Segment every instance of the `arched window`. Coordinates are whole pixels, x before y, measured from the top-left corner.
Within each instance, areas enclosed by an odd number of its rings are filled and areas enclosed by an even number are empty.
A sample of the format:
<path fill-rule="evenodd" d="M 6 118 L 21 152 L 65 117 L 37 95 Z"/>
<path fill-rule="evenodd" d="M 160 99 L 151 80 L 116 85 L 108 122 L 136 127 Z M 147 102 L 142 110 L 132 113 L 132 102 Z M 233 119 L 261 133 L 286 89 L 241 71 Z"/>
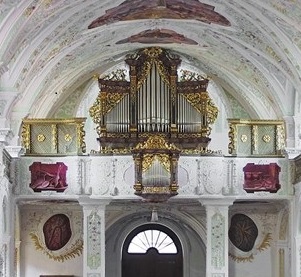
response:
<path fill-rule="evenodd" d="M 153 248 L 157 249 L 158 253 L 162 254 L 165 253 L 172 254 L 176 254 L 177 252 L 177 248 L 173 240 L 169 235 L 162 231 L 154 229 L 150 229 L 142 231 L 135 236 L 131 241 L 128 248 L 128 253 L 146 253 L 148 249 Z"/>

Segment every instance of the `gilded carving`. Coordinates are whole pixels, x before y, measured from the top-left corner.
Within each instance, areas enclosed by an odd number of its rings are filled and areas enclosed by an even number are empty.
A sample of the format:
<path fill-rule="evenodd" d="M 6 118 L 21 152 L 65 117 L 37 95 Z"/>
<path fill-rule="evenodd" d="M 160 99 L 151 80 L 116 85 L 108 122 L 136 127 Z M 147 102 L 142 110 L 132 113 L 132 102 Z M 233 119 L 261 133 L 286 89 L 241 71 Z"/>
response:
<path fill-rule="evenodd" d="M 65 134 L 64 138 L 66 142 L 68 142 L 72 141 L 72 136 L 69 134 Z"/>
<path fill-rule="evenodd" d="M 233 124 L 230 124 L 229 126 L 229 130 L 228 134 L 229 138 L 228 150 L 229 154 L 235 154 L 237 145 L 237 139 L 236 141 L 237 133 L 237 126 Z"/>
<path fill-rule="evenodd" d="M 264 237 L 261 243 L 257 248 L 257 250 L 261 252 L 270 247 L 270 243 L 272 239 L 272 235 L 271 233 L 267 233 Z"/>
<path fill-rule="evenodd" d="M 58 146 L 57 135 L 57 125 L 55 124 L 51 124 L 52 132 L 52 145 L 54 150 L 57 150 Z"/>
<path fill-rule="evenodd" d="M 135 148 L 136 150 L 151 149 L 155 149 L 174 150 L 180 150 L 173 144 L 168 144 L 165 139 L 161 136 L 157 135 L 153 135 L 152 137 L 151 135 L 145 143 L 139 143 Z"/>
<path fill-rule="evenodd" d="M 82 153 L 85 153 L 86 151 L 85 134 L 84 127 L 84 123 L 78 123 L 77 126 L 77 144 L 80 149 L 81 149 Z"/>
<path fill-rule="evenodd" d="M 45 140 L 46 138 L 44 134 L 40 134 L 37 136 L 37 140 L 40 142 L 46 141 Z"/>
<path fill-rule="evenodd" d="M 258 126 L 256 125 L 252 125 L 251 128 L 252 135 L 251 140 L 251 144 L 253 154 L 254 153 L 257 151 L 258 147 Z"/>
<path fill-rule="evenodd" d="M 244 134 L 240 136 L 242 137 L 240 138 L 243 143 L 247 142 L 248 138 L 247 135 Z"/>
<path fill-rule="evenodd" d="M 36 250 L 37 250 L 41 251 L 51 259 L 55 261 L 62 262 L 76 257 L 81 255 L 83 250 L 83 243 L 82 239 L 79 239 L 72 244 L 69 248 L 62 252 L 56 253 L 55 252 L 50 250 L 44 246 L 44 244 L 41 240 L 38 235 L 32 232 L 31 234 L 30 232 L 30 236 L 34 243 Z"/>
<path fill-rule="evenodd" d="M 92 106 L 89 110 L 90 115 L 93 120 L 94 123 L 99 124 L 101 123 L 101 116 L 104 114 L 103 109 L 103 101 L 105 101 L 105 95 L 99 93 L 95 101 Z M 98 131 L 100 131 L 99 129 Z M 98 134 L 100 134 L 99 132 Z"/>
<path fill-rule="evenodd" d="M 30 124 L 27 124 L 23 123 L 22 128 L 22 132 L 21 137 L 22 135 L 22 144 L 24 147 L 26 149 L 30 151 Z"/>
<path fill-rule="evenodd" d="M 142 69 L 140 75 L 138 75 L 137 89 L 139 89 L 143 84 L 147 78 L 151 69 L 154 64 L 157 66 L 158 72 L 166 84 L 170 85 L 169 77 L 167 69 L 165 67 L 159 57 L 163 50 L 161 48 L 155 47 L 151 47 L 153 48 L 148 48 L 144 49 L 143 53 L 148 57 L 148 59 L 144 64 Z"/>
<path fill-rule="evenodd" d="M 269 143 L 271 140 L 271 139 L 270 135 L 267 135 L 267 134 L 263 136 L 262 139 L 265 143 Z"/>

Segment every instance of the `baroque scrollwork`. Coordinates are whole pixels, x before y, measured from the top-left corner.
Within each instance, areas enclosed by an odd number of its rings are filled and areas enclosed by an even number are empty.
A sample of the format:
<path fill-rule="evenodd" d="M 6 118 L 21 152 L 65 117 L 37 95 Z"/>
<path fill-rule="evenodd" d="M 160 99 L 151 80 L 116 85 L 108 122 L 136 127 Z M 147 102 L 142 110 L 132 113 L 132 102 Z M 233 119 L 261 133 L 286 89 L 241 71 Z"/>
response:
<path fill-rule="evenodd" d="M 168 72 L 163 63 L 159 58 L 163 51 L 163 49 L 158 47 L 153 47 L 151 48 L 147 48 L 142 51 L 142 52 L 145 56 L 146 61 L 144 63 L 142 69 L 140 73 L 137 77 L 138 77 L 137 88 L 138 89 L 141 87 L 147 78 L 151 69 L 154 63 L 157 66 L 158 72 L 166 84 L 171 85 L 170 83 L 169 76 Z"/>
<path fill-rule="evenodd" d="M 71 246 L 64 250 L 57 253 L 48 249 L 47 248 L 41 240 L 38 234 L 32 232 L 31 231 L 30 236 L 34 243 L 36 250 L 37 250 L 41 251 L 51 259 L 55 261 L 62 262 L 76 257 L 81 255 L 83 250 L 83 243 L 82 239 L 79 239 L 72 244 Z"/>
<path fill-rule="evenodd" d="M 137 144 L 138 145 L 134 148 L 137 150 L 150 149 L 156 149 L 173 150 L 180 150 L 173 144 L 168 144 L 165 139 L 161 136 L 157 135 L 153 135 L 148 138 L 146 142 Z"/>

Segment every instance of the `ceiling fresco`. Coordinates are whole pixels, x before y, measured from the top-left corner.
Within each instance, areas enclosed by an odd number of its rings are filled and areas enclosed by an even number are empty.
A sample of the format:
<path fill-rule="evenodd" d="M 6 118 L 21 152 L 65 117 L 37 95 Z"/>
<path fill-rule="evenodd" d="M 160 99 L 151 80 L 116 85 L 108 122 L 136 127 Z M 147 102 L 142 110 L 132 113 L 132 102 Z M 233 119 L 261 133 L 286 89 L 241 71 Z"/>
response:
<path fill-rule="evenodd" d="M 188 0 L 184 1 L 180 0 L 126 0 L 116 7 L 106 11 L 104 15 L 93 21 L 89 26 L 89 28 L 95 28 L 105 24 L 109 24 L 120 21 L 147 19 L 166 19 L 189 20 L 194 20 L 201 21 L 208 24 L 213 23 L 225 26 L 230 26 L 230 22 L 222 15 L 214 11 L 214 6 L 202 3 L 197 0 Z"/>
<path fill-rule="evenodd" d="M 252 118 L 275 119 L 294 114 L 296 96 L 300 95 L 301 79 L 301 4 L 294 0 L 261 1 L 257 0 L 235 0 L 227 1 L 217 0 L 199 1 L 163 0 L 135 1 L 109 0 L 2 0 L 0 4 L 0 81 L 1 92 L 17 95 L 10 107 L 5 107 L 13 121 L 23 117 L 47 117 L 67 106 L 72 108 L 67 113 L 76 115 L 76 110 L 84 96 L 85 83 L 94 81 L 93 76 L 106 74 L 119 66 L 123 66 L 125 56 L 143 47 L 156 46 L 166 47 L 182 57 L 182 66 L 195 68 L 207 76 L 218 88 L 223 102 L 229 104 L 229 114 L 236 115 L 238 110 Z"/>
<path fill-rule="evenodd" d="M 180 43 L 194 45 L 198 44 L 197 42 L 186 37 L 171 30 L 165 29 L 156 29 L 150 30 L 150 29 L 131 36 L 125 39 L 116 42 L 116 44 L 133 43 L 137 42 L 138 43 L 153 44 L 157 44 L 159 43 L 163 44 L 176 43 Z"/>

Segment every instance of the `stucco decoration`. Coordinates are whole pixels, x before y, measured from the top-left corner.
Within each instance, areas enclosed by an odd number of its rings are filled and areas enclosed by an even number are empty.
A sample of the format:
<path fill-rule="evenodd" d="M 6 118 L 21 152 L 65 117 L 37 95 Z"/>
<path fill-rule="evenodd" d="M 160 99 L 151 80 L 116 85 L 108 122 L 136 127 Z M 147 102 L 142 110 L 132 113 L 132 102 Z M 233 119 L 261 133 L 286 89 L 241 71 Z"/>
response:
<path fill-rule="evenodd" d="M 139 0 L 126 0 L 116 7 L 106 11 L 105 15 L 98 18 L 91 23 L 88 28 L 90 29 L 98 27 L 103 25 L 121 21 L 148 19 L 158 19 L 162 18 L 169 19 L 188 19 L 195 20 L 210 24 L 213 23 L 224 26 L 231 26 L 230 22 L 222 15 L 214 11 L 215 7 L 214 6 L 202 3 L 196 0 L 186 0 L 185 2 L 178 0 L 151 0 L 147 1 Z"/>
<path fill-rule="evenodd" d="M 25 229 L 30 230 L 29 235 L 34 244 L 36 250 L 40 251 L 54 261 L 63 262 L 81 255 L 83 250 L 82 229 L 82 223 L 79 215 L 73 212 L 54 214 L 48 213 L 45 215 L 40 211 L 36 211 L 28 214 L 28 225 L 25 226 Z"/>
<path fill-rule="evenodd" d="M 5 277 L 6 275 L 6 263 L 7 251 L 7 247 L 5 243 L 2 247 L 1 251 L 0 252 L 0 277 Z"/>
<path fill-rule="evenodd" d="M 225 224 L 225 219 L 223 215 L 218 212 L 213 215 L 212 219 L 211 228 L 212 232 L 211 239 L 212 240 L 211 245 L 212 256 L 211 260 L 211 264 L 213 267 L 218 269 L 223 267 L 225 264 L 224 256 L 225 244 L 225 236 L 224 232 Z"/>
<path fill-rule="evenodd" d="M 268 219 L 264 216 L 256 215 L 258 216 L 248 216 L 244 214 L 238 213 L 233 215 L 231 219 L 231 224 L 229 230 L 229 255 L 234 261 L 239 262 L 252 262 L 254 259 L 254 255 L 265 250 L 270 247 L 270 245 L 272 238 L 272 230 L 270 230 L 270 223 Z M 272 220 L 273 218 L 271 215 L 270 217 Z"/>
<path fill-rule="evenodd" d="M 99 215 L 94 211 L 87 217 L 87 236 L 88 240 L 87 251 L 87 264 L 89 268 L 94 270 L 99 268 L 101 264 L 101 252 L 100 254 L 101 248 L 101 219 Z"/>
<path fill-rule="evenodd" d="M 7 102 L 6 100 L 0 100 L 0 116 L 3 116 L 4 114 L 5 109 Z"/>
<path fill-rule="evenodd" d="M 279 232 L 279 239 L 282 240 L 286 240 L 288 235 L 289 218 L 289 214 L 288 209 L 286 209 L 283 214 L 281 220 Z"/>

